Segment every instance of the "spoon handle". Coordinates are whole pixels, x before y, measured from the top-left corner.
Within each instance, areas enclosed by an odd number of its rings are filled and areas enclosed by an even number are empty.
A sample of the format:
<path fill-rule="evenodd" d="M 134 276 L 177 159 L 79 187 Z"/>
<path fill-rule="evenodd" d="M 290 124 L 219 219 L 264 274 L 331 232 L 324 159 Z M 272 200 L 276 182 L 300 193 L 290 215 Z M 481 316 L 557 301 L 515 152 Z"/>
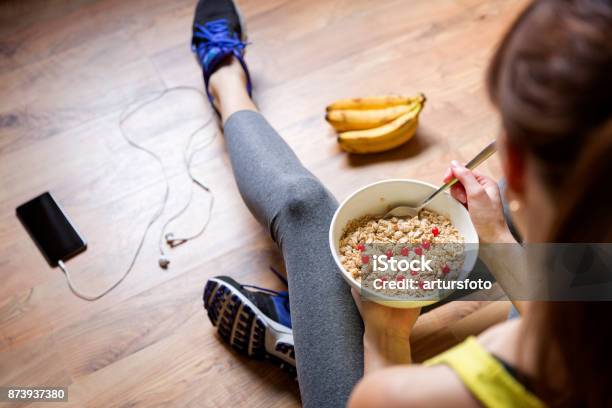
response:
<path fill-rule="evenodd" d="M 496 142 L 494 141 L 489 144 L 471 160 L 464 166 L 471 170 L 477 167 L 487 159 L 494 153 L 496 152 Z M 419 207 L 423 207 L 427 204 L 438 194 L 448 189 L 458 181 L 455 177 L 448 182 L 444 184 L 425 199 L 422 202 Z"/>

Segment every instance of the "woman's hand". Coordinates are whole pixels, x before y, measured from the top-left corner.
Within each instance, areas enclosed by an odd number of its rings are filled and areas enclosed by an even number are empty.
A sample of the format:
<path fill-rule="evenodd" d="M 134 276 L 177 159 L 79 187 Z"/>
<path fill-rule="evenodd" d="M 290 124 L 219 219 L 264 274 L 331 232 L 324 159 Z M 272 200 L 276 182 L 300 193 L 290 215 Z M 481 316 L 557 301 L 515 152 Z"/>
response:
<path fill-rule="evenodd" d="M 367 300 L 362 300 L 361 296 L 357 290 L 353 289 L 352 294 L 355 302 L 363 320 L 366 334 L 386 334 L 395 336 L 408 338 L 413 327 L 420 313 L 420 308 L 403 309 L 384 306 L 375 302 Z"/>
<path fill-rule="evenodd" d="M 362 299 L 358 291 L 353 289 L 352 294 L 364 323 L 364 372 L 370 372 L 388 366 L 396 364 L 407 364 L 411 362 L 409 337 L 413 327 L 420 313 L 420 308 L 404 309 L 387 307 L 374 302 Z"/>
<path fill-rule="evenodd" d="M 498 243 L 515 242 L 509 229 L 504 217 L 499 186 L 494 180 L 487 176 L 471 171 L 456 161 L 452 161 L 444 177 L 444 182 L 450 181 L 454 176 L 459 181 L 451 187 L 451 195 L 457 200 L 465 205 L 482 243 Z"/>

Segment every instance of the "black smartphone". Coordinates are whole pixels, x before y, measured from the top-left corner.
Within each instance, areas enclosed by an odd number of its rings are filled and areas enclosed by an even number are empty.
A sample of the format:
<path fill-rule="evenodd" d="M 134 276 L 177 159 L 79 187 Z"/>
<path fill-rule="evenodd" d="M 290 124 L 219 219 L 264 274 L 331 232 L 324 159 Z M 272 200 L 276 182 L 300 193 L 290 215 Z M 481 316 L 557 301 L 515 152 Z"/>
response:
<path fill-rule="evenodd" d="M 86 249 L 86 242 L 78 232 L 64 212 L 48 191 L 31 200 L 17 207 L 16 212 L 17 216 L 46 259 L 50 266 L 55 267 L 60 260 L 65 261 Z"/>

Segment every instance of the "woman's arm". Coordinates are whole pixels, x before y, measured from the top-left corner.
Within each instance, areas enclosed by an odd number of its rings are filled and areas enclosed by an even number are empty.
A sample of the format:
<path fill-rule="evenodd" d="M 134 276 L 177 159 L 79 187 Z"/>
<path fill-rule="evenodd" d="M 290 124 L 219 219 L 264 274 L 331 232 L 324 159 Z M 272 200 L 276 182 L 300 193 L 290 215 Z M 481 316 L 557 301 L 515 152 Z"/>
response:
<path fill-rule="evenodd" d="M 514 299 L 526 299 L 525 289 L 531 287 L 536 287 L 535 282 L 529 282 L 530 277 L 523 248 L 516 241 L 512 235 L 504 217 L 500 191 L 497 183 L 489 177 L 469 170 L 454 160 L 444 176 L 445 183 L 455 176 L 460 181 L 451 188 L 452 196 L 465 205 L 469 212 L 472 221 L 478 233 L 481 244 L 479 250 L 479 256 L 518 310 L 521 311 L 521 303 Z"/>
<path fill-rule="evenodd" d="M 479 253 L 479 257 L 491 272 L 506 294 L 510 299 L 515 307 L 520 313 L 524 313 L 522 300 L 529 299 L 528 292 L 529 288 L 537 289 L 539 287 L 533 279 L 535 275 L 530 274 L 526 260 L 525 250 L 518 243 L 511 243 L 507 244 L 489 244 L 481 246 Z"/>
<path fill-rule="evenodd" d="M 409 337 L 409 333 L 394 332 L 394 330 L 382 331 L 375 331 L 366 327 L 363 340 L 364 348 L 364 375 L 390 366 L 401 364 L 411 364 L 411 355 Z"/>
<path fill-rule="evenodd" d="M 363 299 L 357 291 L 353 290 L 352 294 L 364 322 L 364 373 L 367 374 L 383 368 L 399 364 L 407 364 L 411 362 L 409 338 L 413 327 L 420 313 L 420 308 L 405 309 L 391 308 Z"/>

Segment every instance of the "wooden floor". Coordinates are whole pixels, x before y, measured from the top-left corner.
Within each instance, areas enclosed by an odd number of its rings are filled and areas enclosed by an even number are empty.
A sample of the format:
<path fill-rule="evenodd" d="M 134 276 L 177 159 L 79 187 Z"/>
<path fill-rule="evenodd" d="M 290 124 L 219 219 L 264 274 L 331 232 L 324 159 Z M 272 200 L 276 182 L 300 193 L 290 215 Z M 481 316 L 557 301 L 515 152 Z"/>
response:
<path fill-rule="evenodd" d="M 297 383 L 272 366 L 238 357 L 218 340 L 201 307 L 201 290 L 208 277 L 226 273 L 241 281 L 279 288 L 267 266 L 283 267 L 278 251 L 239 199 L 221 137 L 195 158 L 194 172 L 214 190 L 217 200 L 209 230 L 198 241 L 170 250 L 172 264 L 166 272 L 157 267 L 157 240 L 161 223 L 154 226 L 133 272 L 112 294 L 92 304 L 72 296 L 59 269 L 50 269 L 15 217 L 16 206 L 44 191 L 51 190 L 89 242 L 89 250 L 68 263 L 77 285 L 95 292 L 116 280 L 127 266 L 142 231 L 162 197 L 164 186 L 159 167 L 150 157 L 129 147 L 117 131 L 118 114 L 133 100 L 175 85 L 201 86 L 201 73 L 188 48 L 194 0 L 36 0 L 0 2 L 0 349 L 0 386 L 68 385 L 71 403 L 60 406 L 101 406 L 285 407 L 299 405 Z M 466 160 L 497 134 L 499 125 L 483 89 L 483 74 L 496 41 L 524 2 L 510 0 L 240 0 L 252 43 L 247 50 L 260 108 L 305 163 L 340 200 L 362 185 L 385 178 L 410 177 L 438 184 L 450 159 Z M 325 104 L 338 97 L 422 91 L 429 97 L 417 138 L 396 151 L 368 157 L 351 157 L 338 150 L 334 136 L 322 117 Z M 181 151 L 189 132 L 211 112 L 196 94 L 174 94 L 137 115 L 128 127 L 132 136 L 161 154 L 171 179 L 170 213 L 185 203 L 190 183 L 182 168 Z M 421 359 L 502 318 L 508 306 L 505 302 L 456 302 L 421 317 L 414 336 L 415 358 Z M 197 193 L 191 211 L 170 229 L 179 234 L 192 232 L 205 217 L 206 197 Z M 496 158 L 482 167 L 496 177 L 501 170 Z"/>

